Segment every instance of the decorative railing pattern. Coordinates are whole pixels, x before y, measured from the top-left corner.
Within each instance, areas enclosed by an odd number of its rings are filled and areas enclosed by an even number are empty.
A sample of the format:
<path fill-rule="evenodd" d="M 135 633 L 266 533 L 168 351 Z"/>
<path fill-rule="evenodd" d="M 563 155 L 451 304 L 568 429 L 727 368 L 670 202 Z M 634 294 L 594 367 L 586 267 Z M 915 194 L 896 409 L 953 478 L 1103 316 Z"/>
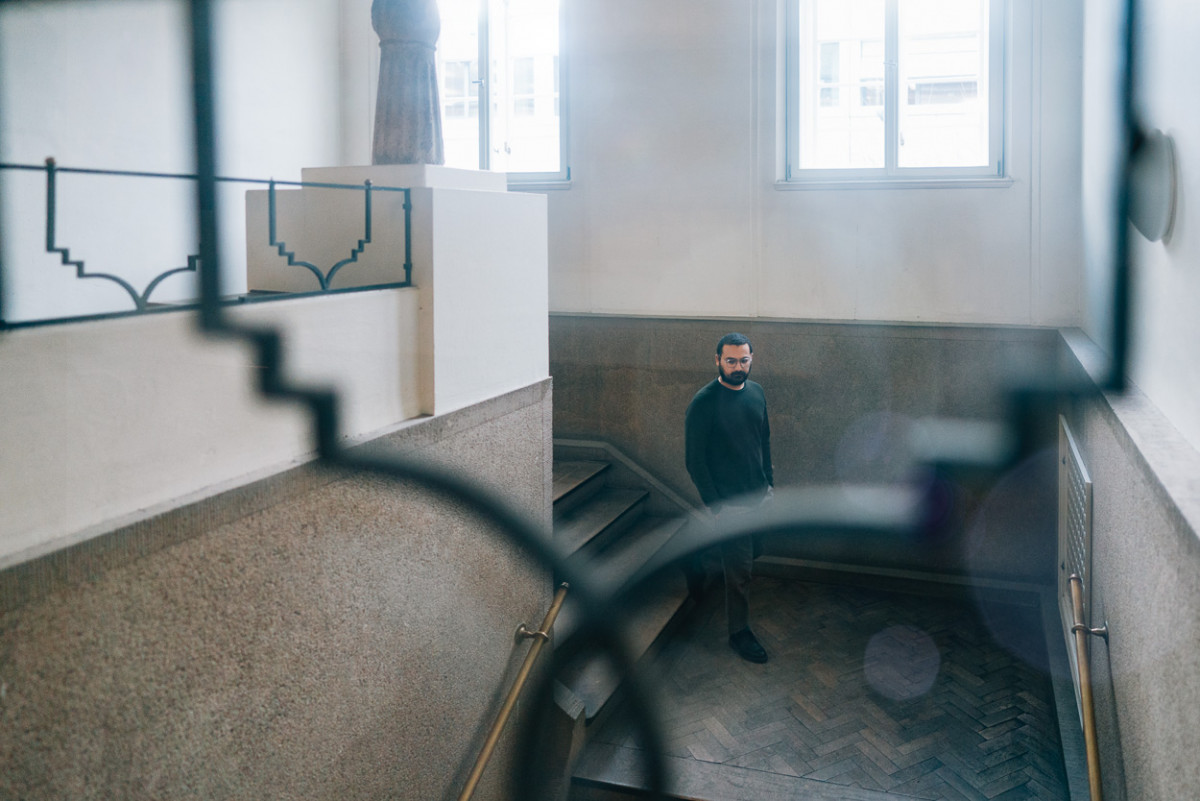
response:
<path fill-rule="evenodd" d="M 322 290 L 327 290 L 334 277 L 343 266 L 357 261 L 372 237 L 372 206 L 371 201 L 372 183 L 369 179 L 364 182 L 364 234 L 352 251 L 349 257 L 334 264 L 326 273 L 312 263 L 298 259 L 295 253 L 287 248 L 285 243 L 277 239 L 276 180 L 269 181 L 268 227 L 269 235 L 269 244 L 276 249 L 280 256 L 285 257 L 289 266 L 300 265 L 311 271 L 318 280 Z M 406 254 L 405 270 L 406 270 L 405 284 L 409 283 L 411 274 L 411 251 Z M 411 203 L 406 194 L 405 205 L 406 220 L 410 219 Z M 410 236 L 406 241 L 411 244 Z"/>
<path fill-rule="evenodd" d="M 214 182 L 268 186 L 268 243 L 292 266 L 300 266 L 310 271 L 317 278 L 318 293 L 333 291 L 333 280 L 343 268 L 357 262 L 372 240 L 372 193 L 377 192 L 398 192 L 404 195 L 404 251 L 403 276 L 394 282 L 353 289 L 369 289 L 410 286 L 412 277 L 411 190 L 406 187 L 375 187 L 369 179 L 361 185 L 314 182 L 300 182 L 215 176 Z M 363 234 L 348 256 L 325 269 L 301 258 L 278 237 L 276 190 L 277 186 L 354 191 L 363 193 Z M 121 288 L 130 298 L 133 308 L 125 314 L 146 312 L 154 305 L 151 300 L 153 293 L 167 278 L 180 273 L 199 273 L 201 258 L 199 254 L 187 254 L 185 266 L 170 268 L 157 275 L 141 291 L 129 280 L 114 273 L 90 269 L 82 258 L 74 257 L 70 247 L 59 242 L 59 176 L 65 174 L 197 181 L 199 176 L 194 174 L 115 170 L 59 166 L 54 158 L 47 158 L 44 165 L 12 163 L 0 163 L 0 171 L 43 171 L 45 175 L 45 252 L 59 256 L 62 265 L 73 268 L 77 278 L 107 281 Z M 259 296 L 249 295 L 221 299 L 226 303 L 277 299 L 298 293 L 273 293 Z M 168 308 L 195 308 L 197 302 L 172 304 Z M 10 327 L 22 324 L 0 320 L 0 327 Z M 107 312 L 85 318 L 114 316 Z M 73 317 L 39 322 L 52 322 L 79 318 Z"/>
<path fill-rule="evenodd" d="M 46 252 L 59 254 L 63 265 L 75 267 L 77 278 L 107 280 L 117 284 L 129 294 L 139 312 L 147 308 L 150 296 L 156 287 L 169 276 L 183 272 L 195 272 L 198 265 L 198 255 L 187 255 L 187 267 L 170 269 L 159 275 L 140 293 L 128 282 L 119 276 L 109 273 L 89 272 L 82 260 L 71 259 L 69 248 L 58 246 L 56 237 L 57 229 L 57 176 L 59 171 L 54 158 L 47 158 L 45 163 L 46 185 Z M 102 171 L 87 171 L 75 169 L 69 172 L 86 172 L 94 174 L 116 174 Z M 20 167 L 25 165 L 13 165 Z"/>

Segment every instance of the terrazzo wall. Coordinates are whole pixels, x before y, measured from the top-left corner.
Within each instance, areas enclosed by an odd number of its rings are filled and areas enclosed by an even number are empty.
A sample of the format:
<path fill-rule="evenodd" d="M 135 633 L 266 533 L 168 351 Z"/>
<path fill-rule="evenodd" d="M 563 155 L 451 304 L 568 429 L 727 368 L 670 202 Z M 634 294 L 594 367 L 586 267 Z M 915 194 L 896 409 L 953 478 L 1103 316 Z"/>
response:
<path fill-rule="evenodd" d="M 1135 385 L 1119 396 L 1097 392 L 1064 410 L 1093 485 L 1093 517 L 1089 627 L 1108 626 L 1108 638 L 1089 637 L 1104 798 L 1155 801 L 1200 797 L 1200 731 L 1196 724 L 1200 700 L 1200 673 L 1196 669 L 1200 638 L 1200 455 Z M 1067 362 L 1079 370 L 1070 351 Z"/>
<path fill-rule="evenodd" d="M 536 624 L 550 602 L 549 577 L 474 512 L 412 484 L 322 470 L 309 464 L 250 488 L 241 488 L 0 574 L 0 732 L 0 797 L 28 799 L 204 798 L 429 799 L 456 794 L 527 646 L 513 644 L 518 623 Z M 406 423 L 371 446 L 397 449 L 464 471 L 526 512 L 539 525 L 549 524 L 551 392 L 548 380 L 448 415 Z M 476 798 L 500 798 L 514 746 L 507 737 Z"/>
<path fill-rule="evenodd" d="M 555 381 L 555 438 L 601 439 L 622 450 L 685 498 L 699 502 L 684 466 L 683 414 L 694 393 L 715 375 L 715 343 L 726 331 L 740 331 L 752 338 L 755 360 L 751 377 L 763 385 L 768 399 L 776 485 L 888 482 L 910 478 L 913 464 L 902 457 L 912 422 L 929 417 L 1001 421 L 1006 416 L 1006 391 L 1029 377 L 1056 369 L 1056 332 L 1051 329 L 960 326 L 815 323 L 793 321 L 676 319 L 557 314 L 551 316 L 551 371 Z M 972 575 L 998 579 L 1047 582 L 1053 579 L 1054 537 L 1053 452 L 1047 449 L 1019 466 L 992 487 L 962 489 L 953 501 L 962 529 L 942 537 L 913 541 L 814 535 L 772 543 L 769 550 L 780 555 L 832 562 Z M 1052 447 L 1054 430 L 1049 426 L 1043 438 Z"/>

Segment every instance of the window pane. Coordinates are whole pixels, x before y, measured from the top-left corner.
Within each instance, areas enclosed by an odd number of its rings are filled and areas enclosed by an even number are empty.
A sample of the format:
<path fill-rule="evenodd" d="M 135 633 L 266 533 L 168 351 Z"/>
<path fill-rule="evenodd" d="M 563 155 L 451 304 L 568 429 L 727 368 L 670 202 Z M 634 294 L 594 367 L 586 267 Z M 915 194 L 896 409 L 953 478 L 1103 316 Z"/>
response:
<path fill-rule="evenodd" d="M 443 134 L 446 165 L 460 168 L 479 169 L 478 70 L 478 0 L 439 0 L 439 11 L 441 18 L 441 31 L 437 46 L 437 65 L 440 82 Z"/>
<path fill-rule="evenodd" d="M 882 107 L 884 103 L 885 80 L 884 67 L 884 42 L 877 40 L 861 41 L 859 54 L 861 69 L 858 77 L 860 104 L 865 107 L 876 106 Z"/>
<path fill-rule="evenodd" d="M 560 152 L 559 46 L 559 0 L 487 0 L 486 49 L 489 63 L 480 70 L 480 0 L 437 0 L 442 24 L 437 50 L 446 165 L 477 170 L 481 167 L 480 140 L 481 122 L 485 123 L 487 168 L 505 172 L 558 173 L 562 170 Z M 481 120 L 479 101 L 482 93 L 488 102 L 486 120 Z"/>
<path fill-rule="evenodd" d="M 489 42 L 493 73 L 491 84 L 491 169 L 509 172 L 556 172 L 560 171 L 557 65 L 559 30 L 558 0 L 492 0 L 489 6 Z"/>
<path fill-rule="evenodd" d="M 898 162 L 900 167 L 985 166 L 989 161 L 987 0 L 899 0 L 900 135 Z"/>
<path fill-rule="evenodd" d="M 838 42 L 821 42 L 819 46 L 820 62 L 820 105 L 826 107 L 839 105 L 840 46 Z"/>
<path fill-rule="evenodd" d="M 808 0 L 801 15 L 800 48 L 809 56 L 800 63 L 800 118 L 799 122 L 800 168 L 812 169 L 884 167 L 883 48 L 885 17 L 885 0 Z"/>
<path fill-rule="evenodd" d="M 512 89 L 513 111 L 516 116 L 529 116 L 534 114 L 535 105 L 534 92 L 534 60 L 531 56 L 512 59 Z"/>
<path fill-rule="evenodd" d="M 468 117 L 477 119 L 478 111 L 478 102 L 476 89 L 477 73 L 477 63 L 473 61 L 448 61 L 443 64 L 441 86 L 441 100 L 444 119 Z"/>

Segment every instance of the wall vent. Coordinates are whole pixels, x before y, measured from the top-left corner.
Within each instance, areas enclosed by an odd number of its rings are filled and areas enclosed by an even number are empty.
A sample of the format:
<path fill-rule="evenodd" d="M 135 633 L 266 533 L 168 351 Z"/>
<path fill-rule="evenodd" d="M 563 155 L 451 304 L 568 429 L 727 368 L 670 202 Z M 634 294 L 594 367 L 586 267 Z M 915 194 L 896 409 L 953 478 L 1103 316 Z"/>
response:
<path fill-rule="evenodd" d="M 1071 575 L 1078 575 L 1082 579 L 1083 621 L 1091 621 L 1091 599 L 1092 481 L 1065 418 L 1060 415 L 1059 424 L 1058 533 L 1058 603 L 1077 701 L 1082 719 L 1081 693 L 1079 683 L 1079 668 L 1074 636 L 1071 630 L 1074 620 L 1069 580 Z"/>

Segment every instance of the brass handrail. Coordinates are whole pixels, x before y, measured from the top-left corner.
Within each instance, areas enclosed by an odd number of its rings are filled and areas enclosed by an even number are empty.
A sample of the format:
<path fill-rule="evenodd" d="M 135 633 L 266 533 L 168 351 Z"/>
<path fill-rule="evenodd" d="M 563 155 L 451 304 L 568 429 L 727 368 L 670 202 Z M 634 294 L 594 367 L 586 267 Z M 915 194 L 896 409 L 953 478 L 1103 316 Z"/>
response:
<path fill-rule="evenodd" d="M 565 582 L 560 585 L 538 631 L 529 631 L 523 623 L 518 628 L 516 634 L 518 638 L 530 638 L 534 641 L 500 710 L 490 730 L 459 797 L 457 801 L 466 801 L 471 798 L 499 740 L 500 735 L 509 718 L 543 645 L 549 641 L 551 628 L 565 600 L 569 585 Z"/>
<path fill-rule="evenodd" d="M 1075 640 L 1082 719 L 1091 801 L 1102 801 L 1102 793 L 1098 741 L 1095 723 L 1087 638 L 1088 634 L 1107 638 L 1107 628 L 1090 629 L 1083 621 L 1082 580 L 1077 574 L 1072 574 L 1069 579 L 1073 610 L 1073 624 L 1071 630 L 1075 636 Z"/>

